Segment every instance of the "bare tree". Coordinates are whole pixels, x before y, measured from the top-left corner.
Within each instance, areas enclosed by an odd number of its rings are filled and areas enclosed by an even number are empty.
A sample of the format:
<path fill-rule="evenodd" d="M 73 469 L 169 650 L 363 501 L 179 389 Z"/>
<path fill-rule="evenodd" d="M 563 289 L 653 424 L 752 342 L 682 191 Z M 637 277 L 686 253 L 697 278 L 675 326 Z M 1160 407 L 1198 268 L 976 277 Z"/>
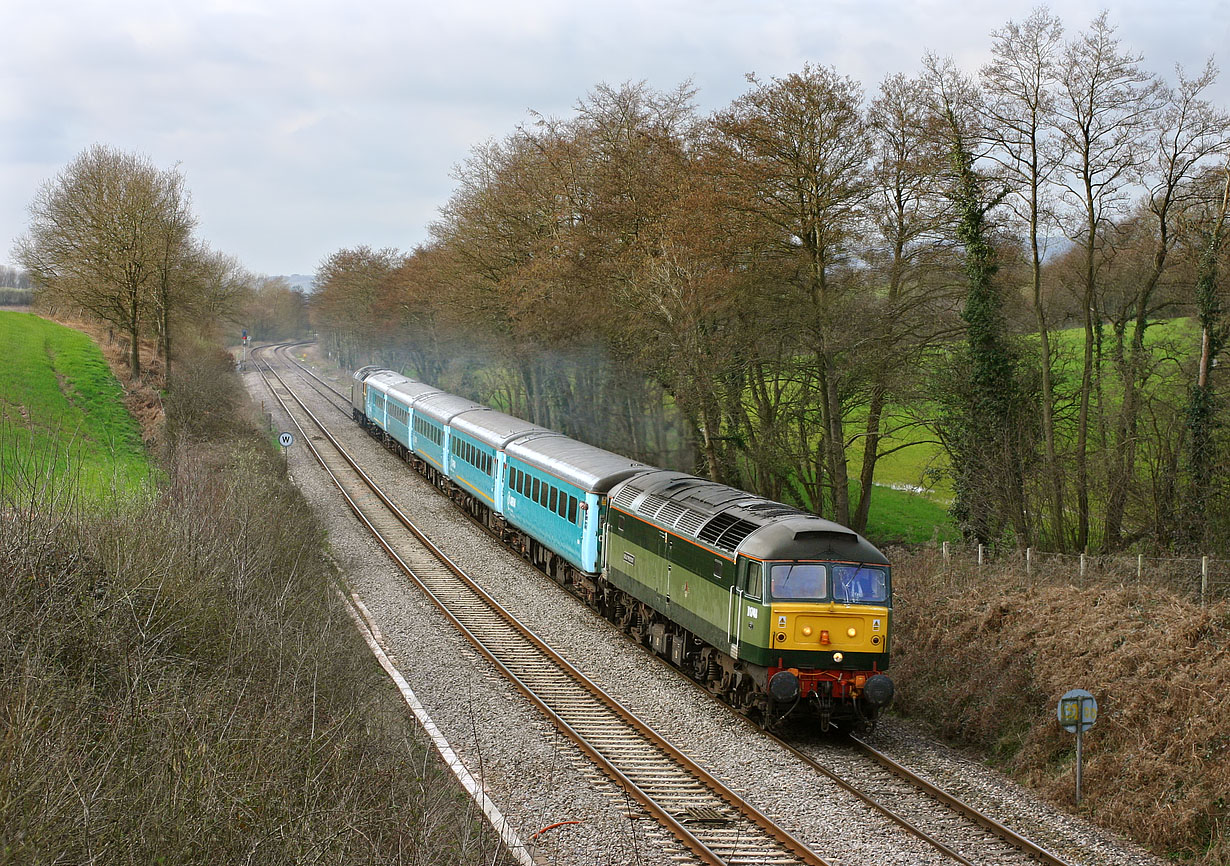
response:
<path fill-rule="evenodd" d="M 915 379 L 918 364 L 912 363 L 946 326 L 940 313 L 950 306 L 945 280 L 949 269 L 940 261 L 941 229 L 951 217 L 939 178 L 947 156 L 928 128 L 927 87 L 925 81 L 894 75 L 884 81 L 867 117 L 874 150 L 869 182 L 868 220 L 872 231 L 864 258 L 883 285 L 882 291 L 867 293 L 878 308 L 872 322 L 878 334 L 878 349 L 861 360 L 867 366 L 869 395 L 863 438 L 858 500 L 851 518 L 851 528 L 864 532 L 868 521 L 875 476 L 885 432 L 905 433 L 902 425 L 891 431 L 882 430 L 885 407 L 894 387 L 900 392 Z"/>
<path fill-rule="evenodd" d="M 1085 339 L 1077 427 L 1076 456 L 1077 517 L 1076 549 L 1085 550 L 1090 540 L 1089 472 L 1088 465 L 1090 415 L 1095 373 L 1095 348 L 1101 327 L 1098 293 L 1099 258 L 1105 255 L 1114 218 L 1123 213 L 1129 201 L 1131 188 L 1147 158 L 1144 141 L 1157 109 L 1157 81 L 1140 67 L 1142 57 L 1122 51 L 1105 12 L 1093 20 L 1089 29 L 1067 44 L 1060 62 L 1060 86 L 1055 108 L 1063 147 L 1062 178 L 1065 199 L 1072 209 L 1066 232 L 1083 252 L 1080 288 Z"/>
<path fill-rule="evenodd" d="M 716 142 L 730 151 L 728 165 L 738 169 L 730 181 L 743 192 L 738 206 L 772 236 L 777 255 L 797 263 L 796 296 L 782 315 L 794 315 L 814 360 L 815 388 L 822 432 L 822 451 L 809 471 L 815 478 L 814 508 L 821 509 L 820 491 L 825 477 L 835 520 L 848 525 L 851 519 L 845 439 L 844 372 L 849 367 L 840 359 L 862 336 L 848 324 L 849 307 L 844 301 L 842 271 L 853 262 L 853 247 L 861 229 L 868 192 L 867 170 L 871 147 L 861 110 L 862 92 L 857 83 L 829 68 L 805 66 L 803 71 L 764 83 L 749 75 L 753 88 L 713 119 Z"/>
<path fill-rule="evenodd" d="M 196 225 L 196 219 L 191 210 L 190 196 L 181 173 L 176 168 L 159 173 L 159 183 L 161 220 L 154 242 L 154 272 L 149 299 L 159 338 L 159 347 L 164 365 L 164 385 L 170 388 L 172 361 L 172 318 L 187 300 L 186 296 L 193 288 L 190 274 L 193 255 L 192 234 Z"/>
<path fill-rule="evenodd" d="M 1011 22 L 992 33 L 992 62 L 983 68 L 981 78 L 985 95 L 986 127 L 994 145 L 990 153 L 1015 194 L 1009 200 L 1018 219 L 1027 226 L 1035 319 L 1040 341 L 1041 418 L 1050 509 L 1050 535 L 1052 545 L 1061 550 L 1066 547 L 1064 474 L 1057 453 L 1055 425 L 1055 402 L 1049 324 L 1043 297 L 1041 230 L 1051 213 L 1046 190 L 1058 166 L 1054 135 L 1055 92 L 1059 82 L 1058 58 L 1062 43 L 1062 23 L 1045 8 L 1039 8 L 1022 23 Z"/>
<path fill-rule="evenodd" d="M 31 219 L 29 231 L 17 242 L 17 257 L 40 289 L 119 328 L 129 336 L 129 367 L 133 379 L 141 376 L 140 343 L 142 324 L 155 286 L 164 272 L 170 281 L 169 263 L 179 257 L 178 245 L 185 241 L 192 224 L 178 172 L 160 172 L 147 158 L 95 144 L 82 153 L 54 179 L 43 184 L 29 208 Z M 166 300 L 171 296 L 168 282 Z"/>
<path fill-rule="evenodd" d="M 1010 526 L 1018 546 L 1032 545 L 1033 533 L 1024 483 L 1033 446 L 1032 406 L 1020 373 L 1019 349 L 1009 333 L 1003 311 L 1003 290 L 999 280 L 992 214 L 1009 193 L 983 170 L 983 154 L 989 144 L 981 95 L 973 81 L 957 69 L 951 60 L 928 55 L 924 61 L 924 74 L 937 138 L 945 143 L 949 163 L 945 176 L 953 206 L 953 233 L 960 247 L 966 282 L 965 300 L 961 315 L 966 327 L 964 344 L 953 348 L 951 358 L 939 367 L 942 373 L 936 395 L 941 405 L 940 434 L 950 458 L 955 496 L 952 510 L 967 535 L 981 542 L 999 542 Z"/>
<path fill-rule="evenodd" d="M 1185 187 L 1210 161 L 1230 148 L 1230 117 L 1201 96 L 1216 80 L 1217 70 L 1210 59 L 1199 76 L 1189 79 L 1180 68 L 1177 72 L 1178 87 L 1158 87 L 1159 110 L 1150 136 L 1148 158 L 1140 171 L 1147 188 L 1142 209 L 1152 223 L 1150 235 L 1153 241 L 1147 269 L 1119 299 L 1121 313 L 1112 320 L 1115 336 L 1111 354 L 1122 385 L 1123 397 L 1113 427 L 1113 439 L 1108 449 L 1106 521 L 1102 547 L 1109 552 L 1120 547 L 1124 515 L 1136 468 L 1139 417 L 1148 371 L 1148 353 L 1144 342 L 1150 314 L 1156 314 L 1155 297 L 1175 241 L 1175 222 Z M 1130 339 L 1125 332 L 1131 327 Z"/>

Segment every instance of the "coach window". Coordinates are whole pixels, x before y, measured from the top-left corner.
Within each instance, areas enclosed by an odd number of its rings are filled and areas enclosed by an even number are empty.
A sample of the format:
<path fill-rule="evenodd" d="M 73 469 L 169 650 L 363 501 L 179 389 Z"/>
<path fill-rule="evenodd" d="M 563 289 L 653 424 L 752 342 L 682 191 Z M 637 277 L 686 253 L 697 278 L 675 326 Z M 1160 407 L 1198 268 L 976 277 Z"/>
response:
<path fill-rule="evenodd" d="M 540 479 L 534 477 L 532 481 L 532 491 L 530 496 L 535 502 L 539 502 L 540 488 Z"/>
<path fill-rule="evenodd" d="M 549 492 L 549 510 L 556 513 L 558 502 L 558 492 L 556 488 L 552 486 Z"/>
<path fill-rule="evenodd" d="M 577 524 L 577 499 L 571 495 L 569 496 L 568 513 L 568 519 L 570 523 Z"/>

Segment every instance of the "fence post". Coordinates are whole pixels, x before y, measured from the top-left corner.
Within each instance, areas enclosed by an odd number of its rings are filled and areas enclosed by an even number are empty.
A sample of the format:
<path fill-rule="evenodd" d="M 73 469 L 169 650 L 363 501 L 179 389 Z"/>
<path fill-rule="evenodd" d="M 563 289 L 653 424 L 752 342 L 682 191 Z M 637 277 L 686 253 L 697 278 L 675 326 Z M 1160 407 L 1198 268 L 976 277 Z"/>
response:
<path fill-rule="evenodd" d="M 1207 604 L 1209 567 L 1209 556 L 1202 556 L 1201 575 L 1201 588 L 1200 601 L 1201 607 L 1205 607 Z"/>
<path fill-rule="evenodd" d="M 1140 581 L 1143 577 L 1143 571 L 1144 557 L 1143 553 L 1139 553 L 1137 559 L 1137 577 Z"/>
<path fill-rule="evenodd" d="M 1026 567 L 1027 577 L 1032 577 L 1032 548 L 1027 546 L 1025 553 Z"/>
<path fill-rule="evenodd" d="M 981 568 L 984 562 L 984 545 L 979 542 L 977 552 L 977 565 Z"/>
<path fill-rule="evenodd" d="M 1079 572 L 1082 584 L 1086 575 L 1086 555 L 1083 551 L 1080 555 L 1080 559 Z"/>

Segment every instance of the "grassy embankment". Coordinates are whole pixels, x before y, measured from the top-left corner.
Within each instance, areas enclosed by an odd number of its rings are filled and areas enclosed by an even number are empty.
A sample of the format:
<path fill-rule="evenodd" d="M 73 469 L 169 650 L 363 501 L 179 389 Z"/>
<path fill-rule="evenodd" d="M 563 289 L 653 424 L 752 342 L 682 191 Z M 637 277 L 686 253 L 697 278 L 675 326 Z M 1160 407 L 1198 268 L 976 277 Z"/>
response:
<path fill-rule="evenodd" d="M 499 846 L 418 734 L 333 595 L 322 530 L 291 483 L 265 432 L 256 428 L 228 356 L 200 348 L 177 369 L 177 390 L 167 396 L 168 435 L 157 486 L 110 484 L 111 479 L 148 479 L 125 426 L 105 395 L 119 392 L 97 369 L 101 361 L 74 337 L 28 316 L 0 313 L 5 347 L 13 346 L 1 369 L 4 441 L 22 446 L 0 448 L 0 664 L 0 864 L 81 863 L 503 863 Z M 56 459 L 30 459 L 36 445 Z M 67 361 L 78 356 L 94 380 Z M 16 374 L 20 360 L 31 382 Z"/>
<path fill-rule="evenodd" d="M 121 389 L 93 342 L 83 334 L 24 313 L 0 312 L 0 345 L 5 347 L 0 363 L 0 447 L 6 452 L 0 474 L 0 492 L 20 479 L 38 475 L 57 486 L 74 485 L 79 496 L 92 501 L 113 495 L 128 497 L 145 486 L 151 471 L 137 424 L 121 404 Z"/>

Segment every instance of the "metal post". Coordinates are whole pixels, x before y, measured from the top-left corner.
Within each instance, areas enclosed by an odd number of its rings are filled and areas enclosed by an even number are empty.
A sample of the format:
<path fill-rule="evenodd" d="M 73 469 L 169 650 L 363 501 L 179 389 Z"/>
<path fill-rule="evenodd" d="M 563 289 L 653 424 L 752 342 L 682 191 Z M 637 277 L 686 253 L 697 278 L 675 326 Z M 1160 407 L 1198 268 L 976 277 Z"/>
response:
<path fill-rule="evenodd" d="M 1086 554 L 1082 552 L 1080 555 L 1080 564 L 1079 569 L 1080 577 L 1083 584 L 1086 573 Z"/>
<path fill-rule="evenodd" d="M 984 545 L 980 543 L 977 550 L 977 565 L 981 568 L 984 562 Z"/>
<path fill-rule="evenodd" d="M 1083 738 L 1084 698 L 1078 698 L 1078 722 L 1076 728 L 1076 759 L 1075 782 L 1075 804 L 1079 807 L 1081 800 L 1083 757 Z"/>
<path fill-rule="evenodd" d="M 1032 548 L 1027 546 L 1025 554 L 1027 577 L 1032 577 Z"/>
<path fill-rule="evenodd" d="M 1138 580 L 1143 579 L 1143 573 L 1144 557 L 1143 553 L 1139 553 L 1137 560 L 1137 574 Z"/>
<path fill-rule="evenodd" d="M 1202 568 L 1201 587 L 1200 602 L 1202 607 L 1207 606 L 1208 588 L 1209 564 L 1209 557 L 1205 554 L 1202 558 Z"/>

